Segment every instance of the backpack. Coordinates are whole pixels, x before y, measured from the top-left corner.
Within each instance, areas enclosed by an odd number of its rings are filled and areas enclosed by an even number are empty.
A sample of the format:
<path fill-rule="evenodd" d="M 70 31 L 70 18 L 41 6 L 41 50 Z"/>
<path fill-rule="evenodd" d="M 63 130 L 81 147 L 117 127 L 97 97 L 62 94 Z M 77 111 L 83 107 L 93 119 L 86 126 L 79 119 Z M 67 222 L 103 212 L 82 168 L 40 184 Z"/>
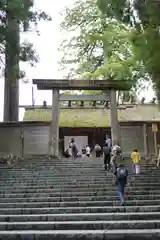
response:
<path fill-rule="evenodd" d="M 95 151 L 101 151 L 101 147 L 98 145 L 95 146 Z"/>
<path fill-rule="evenodd" d="M 106 146 L 107 147 L 103 147 L 103 153 L 106 155 L 110 154 L 110 148 Z"/>
<path fill-rule="evenodd" d="M 125 167 L 120 167 L 122 168 L 118 168 L 117 171 L 117 179 L 123 179 L 127 177 L 127 171 Z"/>
<path fill-rule="evenodd" d="M 116 151 L 117 156 L 118 155 L 122 153 L 121 147 L 119 146 L 117 146 Z"/>

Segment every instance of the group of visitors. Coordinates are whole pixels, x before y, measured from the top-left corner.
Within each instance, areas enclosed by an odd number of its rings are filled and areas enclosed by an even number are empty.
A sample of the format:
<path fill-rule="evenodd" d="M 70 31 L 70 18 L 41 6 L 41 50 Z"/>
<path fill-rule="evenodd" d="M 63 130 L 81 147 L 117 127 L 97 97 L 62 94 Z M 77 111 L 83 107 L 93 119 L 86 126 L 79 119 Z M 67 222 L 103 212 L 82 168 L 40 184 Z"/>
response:
<path fill-rule="evenodd" d="M 110 170 L 111 166 L 113 171 L 116 167 L 118 163 L 119 164 L 122 162 L 123 158 L 121 153 L 122 153 L 121 147 L 120 146 L 118 142 L 116 141 L 113 142 L 113 146 L 112 147 L 112 142 L 110 138 L 108 137 L 110 136 L 106 136 L 106 138 L 103 148 L 103 157 L 105 170 Z"/>
<path fill-rule="evenodd" d="M 109 170 L 112 169 L 112 171 L 116 179 L 116 182 L 118 194 L 122 205 L 124 205 L 124 192 L 126 184 L 127 184 L 128 172 L 127 168 L 124 166 L 123 162 L 122 151 L 120 145 L 115 141 L 112 146 L 112 144 L 111 140 L 107 135 L 105 143 L 103 147 L 103 157 L 105 170 Z M 141 158 L 140 154 L 137 149 L 134 149 L 132 153 L 131 154 L 132 166 L 132 170 L 137 176 L 140 172 L 140 164 Z"/>
<path fill-rule="evenodd" d="M 72 157 L 73 160 L 75 160 L 75 159 L 80 157 L 84 158 L 85 156 L 90 157 L 91 155 L 91 147 L 90 149 L 89 145 L 83 146 L 80 152 L 74 138 L 71 138 L 71 140 L 69 144 L 69 148 L 64 152 L 64 156 L 67 158 Z"/>
<path fill-rule="evenodd" d="M 89 145 L 85 145 L 87 146 L 83 146 L 82 149 L 82 157 L 86 157 L 84 156 L 90 157 L 91 155 L 91 147 L 90 149 Z"/>
<path fill-rule="evenodd" d="M 122 149 L 121 148 L 118 142 L 116 141 L 113 142 L 113 146 L 111 140 L 108 135 L 107 137 L 106 135 L 106 140 L 103 147 L 103 154 L 104 166 L 105 170 L 109 170 L 112 168 L 113 171 L 118 165 L 123 163 Z M 139 174 L 140 170 L 140 165 L 139 165 L 141 158 L 140 154 L 137 149 L 134 149 L 132 153 L 131 154 L 131 158 L 133 165 L 132 170 L 133 168 L 133 172 L 134 170 L 136 174 Z"/>
<path fill-rule="evenodd" d="M 98 144 L 95 145 L 95 147 L 96 157 L 100 157 L 102 153 L 104 163 L 104 167 L 106 171 L 107 171 L 111 170 L 113 174 L 115 177 L 118 194 L 121 202 L 121 205 L 124 205 L 124 200 L 125 202 L 124 195 L 125 187 L 127 183 L 128 173 L 128 171 L 124 164 L 121 147 L 117 141 L 112 142 L 110 137 L 106 135 L 106 139 L 103 148 Z M 134 149 L 132 153 L 131 154 L 132 166 L 132 170 L 137 176 L 140 172 L 140 164 L 141 158 L 140 154 L 137 149 Z M 71 153 L 72 159 L 74 159 L 78 156 L 79 151 L 76 143 L 74 138 L 72 138 L 69 144 L 69 148 L 71 149 Z M 88 145 L 82 147 L 81 154 L 79 154 L 82 157 L 86 156 L 89 157 L 91 156 L 91 150 L 89 146 Z"/>

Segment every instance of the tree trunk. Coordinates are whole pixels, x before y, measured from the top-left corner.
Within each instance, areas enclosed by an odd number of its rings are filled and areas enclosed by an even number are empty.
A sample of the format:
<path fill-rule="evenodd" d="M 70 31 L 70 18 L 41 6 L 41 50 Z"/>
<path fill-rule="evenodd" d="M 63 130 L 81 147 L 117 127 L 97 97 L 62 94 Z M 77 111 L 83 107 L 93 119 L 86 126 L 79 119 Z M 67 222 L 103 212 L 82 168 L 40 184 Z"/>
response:
<path fill-rule="evenodd" d="M 4 121 L 18 121 L 19 119 L 19 53 L 20 49 L 19 28 L 19 21 L 13 16 L 12 15 L 10 11 L 9 12 L 7 18 L 6 36 L 5 57 L 5 77 L 4 98 Z"/>

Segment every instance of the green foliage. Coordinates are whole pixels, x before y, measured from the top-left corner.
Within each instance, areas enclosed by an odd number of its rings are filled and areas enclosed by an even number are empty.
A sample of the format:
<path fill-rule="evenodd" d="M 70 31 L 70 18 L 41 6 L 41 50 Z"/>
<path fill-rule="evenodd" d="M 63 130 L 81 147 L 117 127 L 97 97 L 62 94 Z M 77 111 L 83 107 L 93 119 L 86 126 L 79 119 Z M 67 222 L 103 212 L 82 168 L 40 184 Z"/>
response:
<path fill-rule="evenodd" d="M 117 18 L 113 17 L 112 10 L 116 11 L 117 5 L 112 5 L 113 9 L 110 9 L 110 13 L 103 13 L 95 1 L 88 0 L 84 1 L 76 1 L 72 9 L 66 8 L 63 14 L 64 20 L 61 24 L 62 29 L 68 31 L 75 31 L 75 35 L 71 39 L 62 41 L 61 50 L 63 53 L 63 57 L 61 63 L 62 68 L 69 67 L 68 77 L 82 77 L 92 79 L 101 79 L 105 77 L 114 80 L 118 79 L 132 81 L 134 88 L 139 83 L 142 78 L 148 80 L 148 76 L 143 65 L 142 61 L 136 59 L 133 54 L 131 39 L 133 29 L 130 25 L 125 25 L 124 22 L 120 21 L 120 17 L 122 13 L 116 13 Z M 122 1 L 117 1 L 118 6 L 122 5 Z M 105 3 L 111 4 L 111 1 L 105 1 Z M 104 5 L 100 7 L 104 9 Z M 107 55 L 107 61 L 105 61 Z"/>
<path fill-rule="evenodd" d="M 20 61 L 26 62 L 30 63 L 31 66 L 35 66 L 33 65 L 38 62 L 38 58 L 39 59 L 37 54 L 35 50 L 34 51 L 34 47 L 33 44 L 29 43 L 30 42 L 26 43 L 25 42 L 21 44 L 20 49 Z"/>
<path fill-rule="evenodd" d="M 97 0 L 97 5 L 100 10 L 103 14 L 108 16 L 109 17 L 113 18 L 119 21 L 122 20 L 123 22 L 128 24 L 129 21 L 130 23 L 130 14 L 132 11 L 132 9 L 130 1 L 124 0 L 118 0 L 120 1 L 112 0 Z"/>
<path fill-rule="evenodd" d="M 36 26 L 41 19 L 46 20 L 50 20 L 50 18 L 45 12 L 38 10 L 37 11 L 33 10 L 34 2 L 33 0 L 12 0 L 4 1 L 6 0 L 1 0 L 0 3 L 0 56 L 2 63 L 3 61 L 6 50 L 9 51 L 10 61 L 10 65 L 15 59 L 15 57 L 18 53 L 19 57 L 19 61 L 28 62 L 33 66 L 38 60 L 38 57 L 34 49 L 34 46 L 29 42 L 23 42 L 20 47 L 19 42 L 19 31 L 26 31 L 31 30 L 30 26 L 32 26 L 29 24 L 34 23 Z M 17 25 L 17 27 L 16 28 L 16 24 L 12 25 L 12 21 L 16 21 Z M 0 65 L 2 69 L 3 69 L 5 65 L 1 64 Z M 5 45 L 8 45 L 7 49 L 6 49 Z M 20 77 L 24 74 L 20 73 Z"/>
<path fill-rule="evenodd" d="M 81 0 L 83 1 L 76 1 L 72 9 L 66 8 L 63 14 L 65 20 L 61 24 L 61 29 L 68 31 L 75 31 L 75 35 L 70 39 L 64 40 L 61 45 L 60 50 L 63 51 L 63 57 L 61 62 L 62 68 L 69 66 L 70 68 L 68 75 L 72 77 L 77 76 L 81 76 L 85 72 L 93 72 L 100 66 L 102 66 L 104 61 L 103 56 L 103 45 L 102 41 L 98 41 L 96 35 L 100 36 L 99 35 L 102 31 L 102 24 L 100 20 L 100 11 L 95 6 L 95 1 L 87 0 L 88 1 Z M 74 68 L 73 65 L 74 64 L 78 65 L 78 67 Z"/>
<path fill-rule="evenodd" d="M 160 90 L 160 77 L 159 79 L 160 73 L 160 33 L 159 29 L 160 23 L 160 14 L 159 16 L 160 8 L 160 2 L 156 1 L 149 0 L 147 1 L 143 0 L 139 0 L 131 2 L 126 0 L 117 1 L 115 0 L 97 0 L 97 5 L 102 12 L 117 20 L 122 22 L 125 26 L 132 25 L 133 29 L 131 36 L 131 41 L 133 49 L 134 54 L 137 60 L 142 62 L 148 75 L 157 89 Z M 126 18 L 127 14 L 129 16 Z"/>
<path fill-rule="evenodd" d="M 160 77 L 159 79 L 160 73 L 160 34 L 159 30 L 160 22 L 160 17 L 159 13 L 160 9 L 160 2 L 155 2 L 150 0 L 148 1 L 143 1 L 145 0 L 139 1 L 139 0 L 135 2 L 134 7 L 136 10 L 138 14 L 140 21 L 141 25 L 141 29 L 136 23 L 135 27 L 135 31 L 133 32 L 132 39 L 132 43 L 134 47 L 134 51 L 137 58 L 142 60 L 148 72 L 152 78 L 154 84 L 158 91 L 159 89 L 160 91 Z"/>
<path fill-rule="evenodd" d="M 160 78 L 159 80 L 160 72 L 160 51 L 159 53 L 160 45 L 160 39 L 159 32 L 158 28 L 157 30 L 150 27 L 148 27 L 142 32 L 140 32 L 136 30 L 133 32 L 132 39 L 133 47 L 135 55 L 136 55 L 137 59 L 142 60 L 148 72 L 152 78 L 153 82 L 159 90 L 160 88 Z"/>

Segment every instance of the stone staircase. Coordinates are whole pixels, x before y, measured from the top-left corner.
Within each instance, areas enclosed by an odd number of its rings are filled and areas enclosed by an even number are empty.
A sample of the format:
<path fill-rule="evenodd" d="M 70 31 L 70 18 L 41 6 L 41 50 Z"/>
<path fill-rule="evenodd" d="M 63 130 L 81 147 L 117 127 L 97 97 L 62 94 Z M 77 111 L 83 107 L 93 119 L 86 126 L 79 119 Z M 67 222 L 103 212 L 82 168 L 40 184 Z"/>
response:
<path fill-rule="evenodd" d="M 24 162 L 15 167 L 0 165 L 0 239 L 33 240 L 60 240 L 65 239 L 69 240 L 74 239 L 82 240 L 94 239 L 98 240 L 111 239 L 115 240 L 122 239 L 138 239 L 160 239 L 160 170 L 152 166 L 147 169 L 142 165 L 142 171 L 140 176 L 129 176 L 128 186 L 126 190 L 126 206 L 120 206 L 113 177 L 111 173 L 106 173 L 103 168 L 103 162 L 98 159 L 77 160 L 74 162 L 68 159 L 58 160 L 54 160 L 32 159 Z"/>

